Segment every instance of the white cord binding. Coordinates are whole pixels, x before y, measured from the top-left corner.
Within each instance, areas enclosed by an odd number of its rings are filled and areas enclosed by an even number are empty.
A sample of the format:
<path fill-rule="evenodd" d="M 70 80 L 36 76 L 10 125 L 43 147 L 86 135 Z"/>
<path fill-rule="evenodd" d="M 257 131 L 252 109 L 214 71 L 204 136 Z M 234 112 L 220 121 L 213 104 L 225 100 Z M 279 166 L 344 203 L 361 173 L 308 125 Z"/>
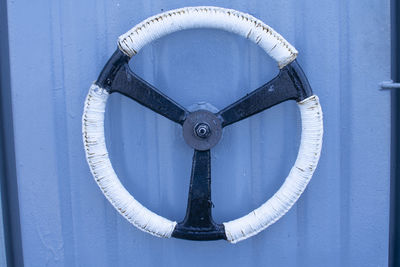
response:
<path fill-rule="evenodd" d="M 82 120 L 82 125 L 83 139 L 86 156 L 93 177 L 105 196 L 118 211 L 122 215 L 132 224 L 142 230 L 156 236 L 169 238 L 174 230 L 176 223 L 158 215 L 150 211 L 139 203 L 124 187 L 119 180 L 111 164 L 105 142 L 104 127 L 104 114 L 109 93 L 105 90 L 94 84 L 90 87 L 85 103 Z"/>
<path fill-rule="evenodd" d="M 227 240 L 233 244 L 257 234 L 275 222 L 287 213 L 303 192 L 312 177 L 318 163 L 322 146 L 323 128 L 323 118 L 318 96 L 314 95 L 298 103 L 301 114 L 302 128 L 301 141 L 298 154 L 296 161 L 284 183 L 276 193 L 265 203 L 247 215 L 235 220 L 224 223 Z"/>
<path fill-rule="evenodd" d="M 201 6 L 199 7 L 187 7 L 173 10 L 162 13 L 149 18 L 136 25 L 126 33 L 119 37 L 118 45 L 121 51 L 130 57 L 134 55 L 143 47 L 147 44 L 165 35 L 181 30 L 199 28 L 211 28 L 220 29 L 240 35 L 252 41 L 257 44 L 277 62 L 280 68 L 282 68 L 294 60 L 298 53 L 296 49 L 279 34 L 266 24 L 250 15 L 235 10 L 209 6 Z"/>
<path fill-rule="evenodd" d="M 262 22 L 249 15 L 233 10 L 214 7 L 191 7 L 169 11 L 150 18 L 139 24 L 119 38 L 119 47 L 127 55 L 131 57 L 135 54 L 145 45 L 153 40 L 169 33 L 184 29 L 205 27 L 223 29 L 243 36 L 258 44 L 272 57 L 276 60 L 281 68 L 293 61 L 298 52 L 281 36 Z M 109 93 L 93 83 L 86 98 L 82 122 L 83 140 L 88 164 L 96 182 L 106 197 L 118 211 L 122 215 L 132 224 L 144 231 L 160 237 L 170 237 L 177 223 L 155 214 L 140 204 L 124 187 L 119 180 L 111 164 L 105 143 L 104 126 L 104 114 Z M 224 223 L 227 239 L 230 243 L 235 243 L 255 235 L 275 222 L 285 214 L 294 204 L 305 189 L 313 174 L 319 160 L 322 143 L 323 129 L 323 124 L 321 107 L 317 96 L 313 95 L 298 104 L 301 113 L 302 125 L 302 134 L 298 157 L 286 180 L 278 191 L 265 203 L 247 215 L 235 220 Z"/>

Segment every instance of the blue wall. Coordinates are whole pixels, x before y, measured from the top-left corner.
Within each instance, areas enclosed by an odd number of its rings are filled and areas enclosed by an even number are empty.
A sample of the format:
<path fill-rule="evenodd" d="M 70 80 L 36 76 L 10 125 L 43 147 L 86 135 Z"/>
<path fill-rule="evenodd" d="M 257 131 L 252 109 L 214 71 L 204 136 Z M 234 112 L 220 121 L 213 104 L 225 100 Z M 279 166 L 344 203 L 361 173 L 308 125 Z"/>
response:
<path fill-rule="evenodd" d="M 27 266 L 182 266 L 388 266 L 390 124 L 390 93 L 379 90 L 379 82 L 390 79 L 390 47 L 389 0 L 351 1 L 306 0 L 264 1 L 161 1 L 63 1 L 59 0 L 23 1 L 8 0 L 8 22 L 14 151 L 19 202 L 12 207 L 20 212 L 22 259 Z M 167 240 L 155 238 L 136 229 L 115 211 L 101 193 L 90 174 L 84 155 L 81 134 L 81 117 L 84 99 L 90 85 L 116 47 L 117 37 L 145 18 L 165 10 L 191 5 L 214 5 L 232 8 L 250 13 L 273 27 L 300 51 L 298 60 L 307 75 L 315 93 L 319 95 L 325 116 L 325 138 L 320 164 L 307 190 L 292 210 L 278 222 L 257 236 L 234 246 L 224 241 L 210 242 L 193 242 L 173 239 Z M 235 35 L 215 30 L 190 30 L 165 37 L 146 47 L 130 62 L 134 71 L 186 107 L 199 101 L 207 101 L 220 109 L 271 79 L 278 71 L 273 61 L 253 44 Z M 155 212 L 178 221 L 184 216 L 190 174 L 192 151 L 183 140 L 180 127 L 124 97 L 114 94 L 108 106 L 106 132 L 112 162 L 122 182 L 138 200 Z M 281 185 L 295 159 L 300 137 L 300 117 L 295 103 L 287 102 L 225 129 L 223 139 L 212 152 L 212 164 L 214 216 L 218 222 L 234 219 L 247 213 L 268 199 Z"/>

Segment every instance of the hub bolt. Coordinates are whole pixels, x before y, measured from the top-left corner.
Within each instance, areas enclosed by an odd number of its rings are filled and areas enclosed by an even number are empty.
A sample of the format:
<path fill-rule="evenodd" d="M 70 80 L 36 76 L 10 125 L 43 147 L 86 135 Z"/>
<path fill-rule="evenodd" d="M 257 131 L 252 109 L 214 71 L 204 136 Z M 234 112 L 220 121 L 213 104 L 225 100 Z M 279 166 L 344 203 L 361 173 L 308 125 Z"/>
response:
<path fill-rule="evenodd" d="M 199 123 L 195 126 L 194 131 L 196 135 L 197 136 L 201 138 L 207 138 L 211 133 L 210 126 L 206 123 Z"/>

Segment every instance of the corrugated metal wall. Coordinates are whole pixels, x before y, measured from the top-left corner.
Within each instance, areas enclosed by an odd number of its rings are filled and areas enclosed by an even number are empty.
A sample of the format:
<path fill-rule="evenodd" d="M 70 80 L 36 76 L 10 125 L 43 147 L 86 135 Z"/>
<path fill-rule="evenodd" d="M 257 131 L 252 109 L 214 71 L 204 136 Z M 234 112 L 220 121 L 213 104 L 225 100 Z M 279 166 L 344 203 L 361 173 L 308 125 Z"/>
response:
<path fill-rule="evenodd" d="M 46 0 L 36 2 L 8 0 L 8 12 L 12 110 L 19 203 L 14 203 L 15 210 L 19 210 L 23 261 L 26 266 L 354 266 L 387 266 L 388 257 L 390 124 L 390 94 L 379 90 L 379 83 L 390 78 L 390 45 L 389 0 L 324 1 L 226 1 L 76 1 Z M 132 226 L 113 209 L 103 196 L 93 180 L 85 160 L 81 137 L 81 117 L 84 99 L 90 85 L 116 47 L 117 37 L 145 18 L 165 10 L 190 5 L 213 5 L 227 7 L 247 12 L 261 19 L 286 37 L 301 53 L 298 58 L 315 92 L 320 97 L 325 117 L 325 138 L 320 164 L 307 190 L 293 209 L 281 220 L 257 236 L 234 246 L 224 241 L 210 242 L 193 242 L 173 239 L 162 240 L 141 232 Z M 191 30 L 170 35 L 149 45 L 131 61 L 133 70 L 184 106 L 205 100 L 220 109 L 268 81 L 278 72 L 275 63 L 256 46 L 237 36 L 216 30 Z M 185 212 L 191 164 L 192 151 L 183 140 L 180 127 L 122 96 L 113 95 L 107 111 L 107 138 L 113 164 L 123 183 L 136 198 L 152 210 L 171 219 L 181 220 Z M 283 181 L 295 159 L 300 135 L 299 115 L 295 103 L 284 103 L 252 118 L 226 128 L 221 142 L 212 152 L 214 218 L 219 222 L 234 219 L 256 208 L 273 194 Z"/>

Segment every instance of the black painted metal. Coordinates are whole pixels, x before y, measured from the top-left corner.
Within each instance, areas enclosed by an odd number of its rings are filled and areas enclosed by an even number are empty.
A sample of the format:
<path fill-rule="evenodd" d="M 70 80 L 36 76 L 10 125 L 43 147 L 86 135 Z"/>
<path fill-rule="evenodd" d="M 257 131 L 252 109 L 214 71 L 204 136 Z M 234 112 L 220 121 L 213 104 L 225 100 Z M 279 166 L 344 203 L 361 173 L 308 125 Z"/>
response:
<path fill-rule="evenodd" d="M 188 145 L 195 149 L 202 151 L 209 150 L 217 144 L 221 138 L 222 134 L 222 130 L 221 121 L 216 115 L 211 112 L 207 110 L 197 110 L 189 114 L 183 124 L 183 135 L 184 139 Z M 199 130 L 208 128 L 208 132 L 203 134 Z"/>
<path fill-rule="evenodd" d="M 313 92 L 308 80 L 304 72 L 298 63 L 297 60 L 295 60 L 285 67 L 286 68 L 288 69 L 288 72 L 292 80 L 294 86 L 297 90 L 298 94 L 298 98 L 295 100 L 298 102 L 303 100 L 313 95 Z"/>
<path fill-rule="evenodd" d="M 289 100 L 293 100 L 300 101 L 312 95 L 312 90 L 304 73 L 296 61 L 293 61 L 292 63 L 282 68 L 277 76 L 273 79 L 259 88 L 217 113 L 222 118 L 222 126 L 224 127 L 253 115 L 280 103 Z"/>
<path fill-rule="evenodd" d="M 157 113 L 171 120 L 182 125 L 188 113 L 187 110 L 159 91 L 154 87 L 139 77 L 130 70 L 128 64 L 124 64 L 117 72 L 111 86 L 110 91 L 111 93 L 116 92 L 123 94 L 145 106 Z"/>
<path fill-rule="evenodd" d="M 215 223 L 212 218 L 211 185 L 211 168 L 210 149 L 218 143 L 222 135 L 222 128 L 226 126 L 246 118 L 287 100 L 293 100 L 300 101 L 312 95 L 312 90 L 302 70 L 296 61 L 282 68 L 277 76 L 269 82 L 219 112 L 215 114 L 205 109 L 189 112 L 178 104 L 132 72 L 128 64 L 130 58 L 117 49 L 103 69 L 97 80 L 96 84 L 105 89 L 110 93 L 117 92 L 129 97 L 159 114 L 183 126 L 183 135 L 186 142 L 195 149 L 193 158 L 191 178 L 186 215 L 183 221 L 178 224 L 174 230 L 172 236 L 177 238 L 193 240 L 211 240 L 226 239 L 224 225 Z"/>
<path fill-rule="evenodd" d="M 109 91 L 116 74 L 120 68 L 121 67 L 126 63 L 128 63 L 130 58 L 118 49 L 117 49 L 110 58 L 104 67 L 95 83 L 96 84 L 101 87 Z"/>
<path fill-rule="evenodd" d="M 96 83 L 98 85 L 111 93 L 118 92 L 130 98 L 147 107 L 157 113 L 171 120 L 182 125 L 188 113 L 188 111 L 165 95 L 153 86 L 142 79 L 130 70 L 128 63 L 129 58 L 117 49 L 112 56 L 103 69 Z"/>
<path fill-rule="evenodd" d="M 176 226 L 172 235 L 173 237 L 192 240 L 198 240 L 202 241 L 211 240 L 226 239 L 224 228 L 223 224 L 217 224 L 213 221 L 212 216 L 211 187 L 211 165 L 210 150 L 202 151 L 195 150 L 194 152 L 188 202 L 186 215 L 183 221 Z"/>

